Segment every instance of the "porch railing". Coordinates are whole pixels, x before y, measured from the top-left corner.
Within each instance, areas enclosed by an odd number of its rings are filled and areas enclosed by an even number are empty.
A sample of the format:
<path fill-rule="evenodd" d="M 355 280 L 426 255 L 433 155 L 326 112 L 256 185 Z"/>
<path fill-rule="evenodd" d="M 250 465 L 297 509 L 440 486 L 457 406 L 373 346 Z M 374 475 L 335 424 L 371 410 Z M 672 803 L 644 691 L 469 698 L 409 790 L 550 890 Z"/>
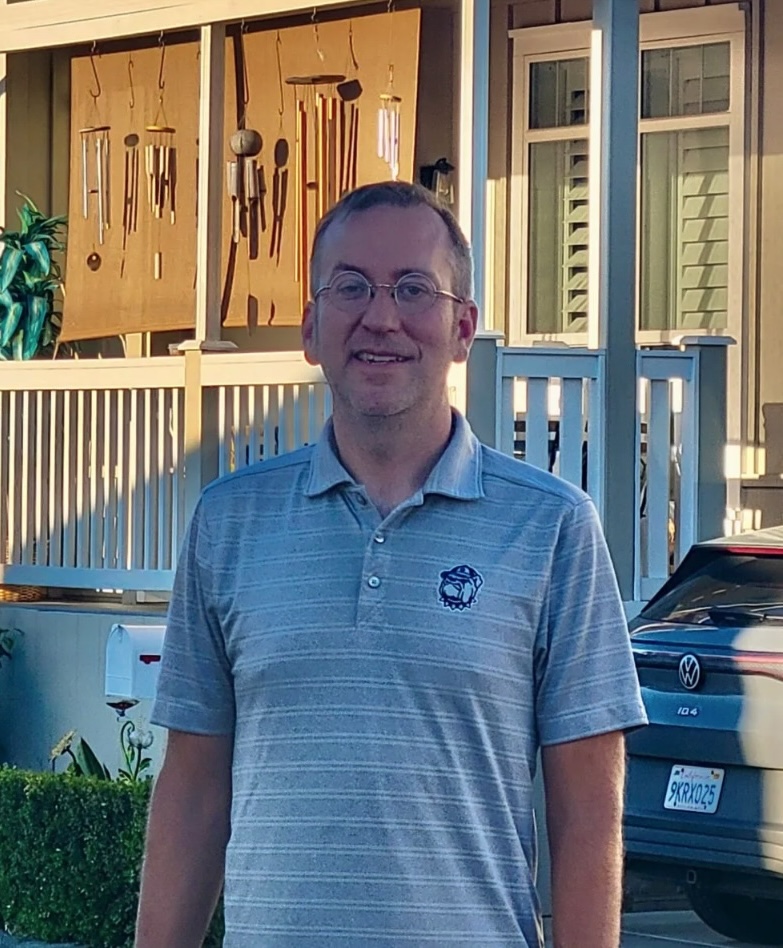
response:
<path fill-rule="evenodd" d="M 638 350 L 637 357 L 636 505 L 633 515 L 635 522 L 635 569 L 634 596 L 644 602 L 658 590 L 693 542 L 703 537 L 704 526 L 699 507 L 700 474 L 704 467 L 704 444 L 699 435 L 705 404 L 718 413 L 725 410 L 722 397 L 710 401 L 700 364 L 704 354 L 696 344 L 680 350 Z M 553 472 L 590 493 L 600 513 L 604 508 L 602 467 L 605 462 L 605 409 L 602 380 L 606 355 L 600 351 L 573 348 L 541 349 L 498 348 L 495 442 L 500 449 Z M 723 444 L 715 444 L 712 467 L 722 467 Z M 711 379 L 715 392 L 725 393 L 725 374 Z"/>
<path fill-rule="evenodd" d="M 78 361 L 40 364 L 4 364 L 0 378 L 0 582 L 69 588 L 166 590 L 171 587 L 179 546 L 193 498 L 201 488 L 205 469 L 213 477 L 309 443 L 317 437 L 330 410 L 329 391 L 319 370 L 308 365 L 299 353 L 198 355 L 201 373 L 196 400 L 202 416 L 193 448 L 193 422 L 189 417 L 185 358 Z M 195 480 L 197 486 L 189 495 L 187 486 Z"/>

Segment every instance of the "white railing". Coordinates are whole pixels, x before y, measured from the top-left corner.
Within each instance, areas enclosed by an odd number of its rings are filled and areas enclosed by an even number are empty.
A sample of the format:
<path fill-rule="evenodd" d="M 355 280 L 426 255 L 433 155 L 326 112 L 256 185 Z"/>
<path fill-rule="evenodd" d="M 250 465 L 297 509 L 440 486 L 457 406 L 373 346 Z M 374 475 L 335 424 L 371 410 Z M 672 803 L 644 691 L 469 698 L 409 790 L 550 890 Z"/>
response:
<path fill-rule="evenodd" d="M 326 419 L 331 414 L 331 395 L 320 368 L 310 366 L 300 353 L 264 354 L 262 363 L 256 354 L 205 356 L 202 371 L 202 384 L 205 390 L 217 394 L 218 442 L 219 459 L 218 476 L 262 460 L 282 454 L 316 441 Z"/>
<path fill-rule="evenodd" d="M 0 579 L 2 583 L 84 588 L 166 590 L 171 587 L 179 546 L 189 512 L 185 487 L 188 472 L 200 479 L 204 451 L 216 454 L 215 476 L 315 441 L 330 410 L 329 393 L 320 370 L 309 366 L 298 352 L 278 354 L 222 354 L 202 357 L 199 394 L 205 417 L 210 400 L 215 413 L 199 439 L 197 455 L 187 456 L 186 375 L 183 357 L 20 364 L 4 363 L 0 375 Z"/>
<path fill-rule="evenodd" d="M 59 586 L 89 586 L 90 580 L 101 588 L 113 588 L 142 577 L 160 577 L 151 589 L 169 581 L 183 514 L 182 476 L 183 468 L 182 418 L 184 377 L 181 363 L 171 359 L 98 361 L 87 370 L 82 362 L 3 364 L 0 374 L 0 579 L 5 583 Z"/>
<path fill-rule="evenodd" d="M 636 477 L 635 548 L 635 596 L 643 602 L 656 592 L 696 538 L 696 501 L 698 489 L 696 351 L 643 351 L 637 352 L 638 410 Z M 590 493 L 600 513 L 603 509 L 604 426 L 605 422 L 602 379 L 605 353 L 583 349 L 525 349 L 499 348 L 498 353 L 498 378 L 496 412 L 496 443 L 504 451 L 557 474 Z"/>

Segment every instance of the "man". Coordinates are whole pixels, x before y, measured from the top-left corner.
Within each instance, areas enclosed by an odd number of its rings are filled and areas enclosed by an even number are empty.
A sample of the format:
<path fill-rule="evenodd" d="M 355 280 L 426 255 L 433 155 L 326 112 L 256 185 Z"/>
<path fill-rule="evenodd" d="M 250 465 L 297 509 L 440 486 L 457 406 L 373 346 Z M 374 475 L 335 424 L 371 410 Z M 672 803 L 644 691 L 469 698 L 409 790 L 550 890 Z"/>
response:
<path fill-rule="evenodd" d="M 469 249 L 451 214 L 415 185 L 391 183 L 364 187 L 345 197 L 322 221 L 315 236 L 311 266 L 312 301 L 304 314 L 303 339 L 307 359 L 322 366 L 333 392 L 334 414 L 317 445 L 239 472 L 208 486 L 195 513 L 174 586 L 154 721 L 171 729 L 166 757 L 153 794 L 137 936 L 137 948 L 194 948 L 199 945 L 225 875 L 226 948 L 298 948 L 302 946 L 538 946 L 543 943 L 534 880 L 536 862 L 532 790 L 537 750 L 542 747 L 552 865 L 554 941 L 559 948 L 616 948 L 619 937 L 624 730 L 645 722 L 616 585 L 592 505 L 584 494 L 554 477 L 481 446 L 446 399 L 449 366 L 466 360 L 476 327 Z"/>

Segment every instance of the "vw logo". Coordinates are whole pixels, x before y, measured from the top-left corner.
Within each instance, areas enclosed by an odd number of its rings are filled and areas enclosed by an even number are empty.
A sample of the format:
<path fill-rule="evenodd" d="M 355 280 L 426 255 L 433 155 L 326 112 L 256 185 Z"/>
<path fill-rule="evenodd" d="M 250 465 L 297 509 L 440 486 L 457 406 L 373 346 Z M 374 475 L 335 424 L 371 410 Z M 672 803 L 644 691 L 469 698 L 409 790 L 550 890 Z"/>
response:
<path fill-rule="evenodd" d="M 685 689 L 692 691 L 696 689 L 701 682 L 701 666 L 696 656 L 692 654 L 686 654 L 680 660 L 678 669 L 680 682 Z"/>

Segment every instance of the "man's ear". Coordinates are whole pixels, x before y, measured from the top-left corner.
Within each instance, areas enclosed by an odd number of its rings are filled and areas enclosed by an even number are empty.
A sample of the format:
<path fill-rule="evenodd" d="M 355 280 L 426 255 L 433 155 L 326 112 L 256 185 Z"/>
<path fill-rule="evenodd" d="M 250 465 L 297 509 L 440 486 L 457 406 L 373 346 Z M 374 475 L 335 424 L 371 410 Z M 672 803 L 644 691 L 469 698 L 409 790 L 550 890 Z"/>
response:
<path fill-rule="evenodd" d="M 460 311 L 456 318 L 456 332 L 454 362 L 461 363 L 467 360 L 476 332 L 478 321 L 478 309 L 476 303 L 471 300 L 460 305 Z"/>
<path fill-rule="evenodd" d="M 311 365 L 319 365 L 319 360 L 316 353 L 317 347 L 317 305 L 312 302 L 308 302 L 303 313 L 301 330 L 303 351 L 307 362 Z"/>

